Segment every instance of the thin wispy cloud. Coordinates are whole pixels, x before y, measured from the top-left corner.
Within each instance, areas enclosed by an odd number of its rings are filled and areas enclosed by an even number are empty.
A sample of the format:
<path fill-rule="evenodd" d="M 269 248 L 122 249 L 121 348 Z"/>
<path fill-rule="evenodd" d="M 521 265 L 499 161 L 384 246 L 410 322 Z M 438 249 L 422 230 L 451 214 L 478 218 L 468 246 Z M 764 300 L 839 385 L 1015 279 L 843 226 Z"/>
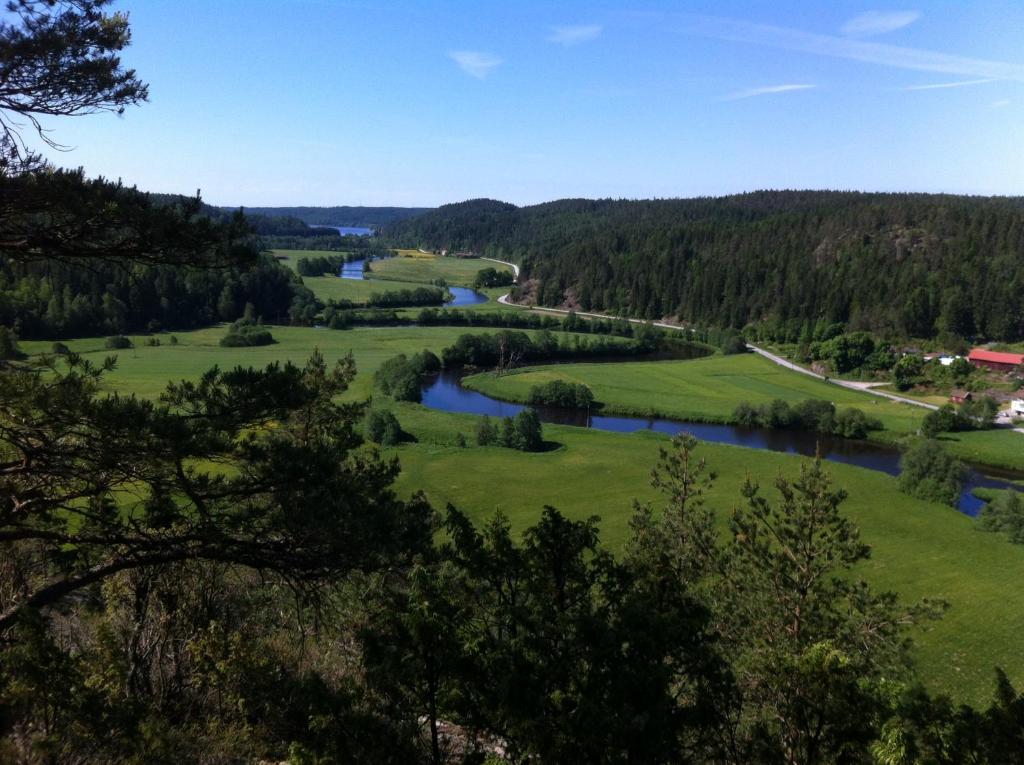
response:
<path fill-rule="evenodd" d="M 852 18 L 843 24 L 840 31 L 845 35 L 853 37 L 863 37 L 888 33 L 910 25 L 920 17 L 920 12 L 912 10 L 908 11 L 868 11 Z"/>
<path fill-rule="evenodd" d="M 981 78 L 983 79 L 964 80 L 912 86 L 908 86 L 900 89 L 906 91 L 919 91 L 941 89 L 955 88 L 990 83 L 1000 81 L 996 78 Z"/>
<path fill-rule="evenodd" d="M 781 85 L 768 86 L 753 88 L 739 91 L 725 95 L 719 100 L 730 101 L 766 95 L 776 94 L 813 89 L 817 86 L 810 84 L 779 84 Z"/>
<path fill-rule="evenodd" d="M 1001 99 L 1003 100 L 998 100 L 992 103 L 992 106 L 996 108 L 1001 108 L 1010 105 L 1011 101 L 1008 99 Z"/>
<path fill-rule="evenodd" d="M 811 33 L 795 29 L 754 23 L 720 17 L 690 17 L 686 27 L 687 32 L 711 38 L 752 44 L 836 58 L 848 59 L 889 67 L 985 78 L 1024 81 L 1024 65 L 1007 62 L 973 58 L 931 51 L 834 36 Z"/>
<path fill-rule="evenodd" d="M 596 39 L 604 29 L 601 25 L 574 25 L 572 26 L 560 26 L 552 28 L 552 33 L 547 37 L 547 41 L 568 47 Z"/>
<path fill-rule="evenodd" d="M 448 51 L 447 56 L 456 63 L 462 71 L 471 76 L 482 80 L 489 76 L 490 72 L 502 63 L 502 58 L 484 52 L 464 50 Z"/>

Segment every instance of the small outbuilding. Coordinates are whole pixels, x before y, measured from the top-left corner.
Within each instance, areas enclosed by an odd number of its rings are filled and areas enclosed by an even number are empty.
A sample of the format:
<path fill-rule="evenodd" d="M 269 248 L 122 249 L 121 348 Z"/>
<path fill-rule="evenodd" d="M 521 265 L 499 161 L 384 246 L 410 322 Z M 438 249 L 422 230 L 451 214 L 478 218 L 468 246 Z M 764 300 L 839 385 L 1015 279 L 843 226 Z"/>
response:
<path fill-rule="evenodd" d="M 973 400 L 973 394 L 969 391 L 961 389 L 953 389 L 950 394 L 950 402 L 957 404 L 961 404 Z"/>
<path fill-rule="evenodd" d="M 1012 415 L 1018 417 L 1024 417 L 1024 397 L 1019 397 L 1011 400 L 1010 405 L 1010 410 Z"/>

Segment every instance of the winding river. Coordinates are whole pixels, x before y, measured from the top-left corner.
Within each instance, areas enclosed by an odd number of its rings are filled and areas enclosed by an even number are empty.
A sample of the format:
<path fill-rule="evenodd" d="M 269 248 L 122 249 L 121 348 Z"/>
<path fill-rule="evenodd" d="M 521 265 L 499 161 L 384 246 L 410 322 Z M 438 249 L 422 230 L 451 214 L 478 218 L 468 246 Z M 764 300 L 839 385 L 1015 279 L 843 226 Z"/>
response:
<path fill-rule="evenodd" d="M 456 307 L 467 306 L 487 302 L 488 296 L 468 288 L 449 286 L 448 290 L 453 298 L 444 305 L 447 307 Z M 344 279 L 364 280 L 364 265 L 367 259 L 359 259 L 344 263 L 339 272 L 339 276 Z"/>
<path fill-rule="evenodd" d="M 813 457 L 817 451 L 827 460 L 879 471 L 895 476 L 899 474 L 900 452 L 895 448 L 863 441 L 832 437 L 812 432 L 745 428 L 727 425 L 690 422 L 665 418 L 600 415 L 578 410 L 549 407 L 534 407 L 544 422 L 624 433 L 647 430 L 673 435 L 685 431 L 704 441 Z M 502 401 L 463 387 L 460 372 L 444 372 L 425 379 L 422 391 L 422 404 L 441 411 L 498 417 L 513 416 L 524 409 L 524 405 Z M 997 471 L 970 465 L 958 506 L 961 512 L 974 517 L 985 504 L 971 493 L 976 488 L 1017 488 L 1009 480 L 1024 478 L 1024 474 Z"/>

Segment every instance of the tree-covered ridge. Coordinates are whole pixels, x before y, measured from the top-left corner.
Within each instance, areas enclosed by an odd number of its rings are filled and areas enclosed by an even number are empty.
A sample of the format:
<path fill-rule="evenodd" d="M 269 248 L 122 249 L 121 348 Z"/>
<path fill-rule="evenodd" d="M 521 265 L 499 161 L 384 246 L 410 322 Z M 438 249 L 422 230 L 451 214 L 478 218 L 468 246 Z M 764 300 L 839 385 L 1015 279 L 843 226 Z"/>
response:
<path fill-rule="evenodd" d="M 810 191 L 764 191 L 727 197 L 671 200 L 565 200 L 520 208 L 484 199 L 447 206 L 386 228 L 384 234 L 405 245 L 469 250 L 522 263 L 521 297 L 546 305 L 568 304 L 586 310 L 625 313 L 646 318 L 677 316 L 684 321 L 738 327 L 757 321 L 847 322 L 851 327 L 921 336 L 942 333 L 1010 340 L 1024 338 L 1024 198 Z"/>
<path fill-rule="evenodd" d="M 313 226 L 321 226 L 376 227 L 396 222 L 428 212 L 431 208 L 409 207 L 326 206 L 300 206 L 298 207 L 245 207 L 247 214 L 275 218 L 292 218 Z M 230 212 L 232 208 L 219 208 L 226 212 Z"/>

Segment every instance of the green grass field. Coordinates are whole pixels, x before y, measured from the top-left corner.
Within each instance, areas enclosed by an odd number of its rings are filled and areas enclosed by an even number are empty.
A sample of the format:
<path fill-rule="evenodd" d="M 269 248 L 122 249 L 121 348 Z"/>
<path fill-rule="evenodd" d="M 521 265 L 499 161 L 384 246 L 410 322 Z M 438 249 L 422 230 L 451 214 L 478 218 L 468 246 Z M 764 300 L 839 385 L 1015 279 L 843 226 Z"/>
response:
<path fill-rule="evenodd" d="M 374 261 L 364 280 L 343 279 L 333 276 L 303 277 L 303 282 L 319 300 L 346 300 L 356 303 L 363 303 L 374 293 L 383 293 L 406 289 L 415 289 L 442 279 L 452 286 L 471 286 L 478 272 L 487 266 L 506 271 L 506 266 L 478 259 L 461 260 L 420 253 L 416 251 L 399 251 L 407 254 L 383 260 Z M 309 250 L 272 250 L 272 254 L 285 266 L 297 271 L 297 262 L 302 259 L 335 255 L 340 253 Z M 481 290 L 491 299 L 486 303 L 461 307 L 457 310 L 489 311 L 509 310 L 496 302 L 497 298 L 507 292 L 507 288 Z M 401 315 L 415 316 L 419 308 L 402 310 Z"/>
<path fill-rule="evenodd" d="M 297 272 L 298 267 L 297 265 L 298 261 L 315 257 L 328 257 L 348 254 L 343 252 L 335 251 L 305 250 L 294 250 L 276 249 L 269 251 L 281 264 Z"/>
<path fill-rule="evenodd" d="M 830 384 L 786 370 L 755 354 L 716 356 L 687 361 L 675 361 L 579 364 L 526 368 L 498 377 L 485 373 L 466 378 L 465 386 L 499 397 L 514 400 L 526 400 L 533 385 L 556 378 L 588 385 L 608 412 L 643 415 L 659 414 L 675 418 L 722 422 L 730 422 L 737 403 L 744 400 L 756 405 L 778 399 L 794 402 L 811 398 L 828 400 L 840 407 L 855 406 L 881 419 L 887 428 L 903 431 L 915 430 L 922 416 L 922 410 Z"/>
<path fill-rule="evenodd" d="M 921 671 L 930 685 L 965 701 L 983 703 L 991 693 L 991 670 L 996 664 L 1007 668 L 1014 678 L 1024 683 L 1024 661 L 1018 649 L 1018 636 L 1024 628 L 1024 608 L 1016 609 L 1018 582 L 1024 580 L 1024 547 L 1013 546 L 999 536 L 976 531 L 973 520 L 948 508 L 915 500 L 898 492 L 894 478 L 859 468 L 829 464 L 828 469 L 851 494 L 845 509 L 857 521 L 875 553 L 862 572 L 877 587 L 895 590 L 908 599 L 939 596 L 953 604 L 945 619 L 916 638 Z M 439 510 L 450 501 L 480 520 L 500 508 L 520 530 L 536 520 L 547 503 L 575 518 L 600 514 L 604 543 L 616 550 L 627 537 L 632 499 L 655 499 L 648 475 L 666 438 L 652 433 L 619 434 L 547 425 L 545 437 L 560 444 L 557 450 L 531 455 L 499 448 L 455 447 L 458 432 L 472 444 L 477 418 L 431 411 L 414 404 L 390 404 L 418 442 L 395 449 L 402 466 L 398 489 L 406 493 L 422 489 Z M 466 328 L 366 328 L 344 331 L 272 327 L 277 344 L 253 348 L 220 348 L 225 326 L 177 334 L 180 344 L 172 346 L 163 334 L 161 347 L 142 346 L 117 352 L 119 366 L 108 378 L 109 389 L 153 397 L 172 379 L 195 378 L 211 366 L 262 365 L 279 359 L 302 363 L 316 347 L 332 362 L 351 351 L 360 371 L 348 397 L 362 399 L 372 395 L 372 373 L 386 358 L 427 348 L 437 351 L 453 342 Z M 687 411 L 730 414 L 730 396 L 797 399 L 842 394 L 844 403 L 861 403 L 858 394 L 788 372 L 755 357 L 742 356 L 675 362 L 559 366 L 555 372 L 593 383 L 599 398 L 608 399 L 612 393 L 651 406 L 674 405 L 680 417 Z M 700 449 L 720 476 L 710 500 L 722 517 L 739 502 L 739 485 L 748 473 L 767 487 L 778 472 L 795 473 L 799 457 L 705 443 Z M 72 349 L 98 361 L 108 354 L 100 337 L 66 341 Z M 48 352 L 50 342 L 21 342 L 28 353 Z M 502 378 L 518 384 L 541 372 L 533 371 Z"/>
<path fill-rule="evenodd" d="M 991 697 L 994 665 L 1005 667 L 1013 678 L 1024 682 L 1024 658 L 1019 649 L 1019 636 L 1024 627 L 1024 608 L 1007 607 L 1019 601 L 1016 583 L 1024 578 L 1024 547 L 1010 544 L 997 535 L 977 531 L 973 520 L 947 507 L 917 500 L 900 493 L 895 479 L 882 473 L 828 462 L 827 469 L 850 494 L 843 508 L 858 524 L 874 555 L 863 567 L 863 576 L 877 588 L 896 591 L 908 602 L 927 597 L 946 599 L 952 606 L 942 620 L 914 634 L 919 665 L 929 686 L 963 701 L 984 704 Z M 480 522 L 500 509 L 519 531 L 538 519 L 544 505 L 553 505 L 572 518 L 600 515 L 603 543 L 616 550 L 627 540 L 632 499 L 659 500 L 649 483 L 649 472 L 667 438 L 653 433 L 618 434 L 569 427 L 545 426 L 545 437 L 562 445 L 555 451 L 532 454 L 494 447 L 454 447 L 458 432 L 471 444 L 477 417 L 436 413 L 417 405 L 405 404 L 394 407 L 403 426 L 420 440 L 394 450 L 403 465 L 398 486 L 407 493 L 422 488 L 437 509 L 451 502 Z M 723 523 L 740 500 L 739 488 L 746 475 L 755 477 L 769 496 L 776 496 L 771 484 L 778 472 L 795 476 L 801 457 L 713 444 L 701 444 L 700 451 L 719 476 L 709 501 Z"/>
<path fill-rule="evenodd" d="M 372 262 L 371 267 L 372 278 L 381 279 L 431 283 L 437 279 L 444 279 L 448 284 L 458 286 L 471 286 L 478 272 L 488 267 L 508 271 L 508 267 L 489 261 L 478 259 L 460 259 L 449 257 L 419 255 L 414 257 L 398 257 Z"/>
<path fill-rule="evenodd" d="M 262 367 L 271 362 L 289 360 L 301 365 L 317 347 L 330 363 L 351 352 L 355 358 L 358 373 L 351 395 L 366 398 L 372 393 L 372 374 L 383 361 L 401 353 L 412 354 L 425 348 L 439 352 L 463 333 L 477 334 L 495 331 L 487 328 L 447 327 L 367 327 L 348 330 L 337 330 L 276 326 L 269 327 L 277 343 L 257 347 L 227 348 L 217 345 L 228 330 L 224 325 L 190 332 L 176 333 L 179 345 L 169 345 L 169 335 L 157 335 L 162 344 L 158 347 L 143 346 L 144 336 L 133 336 L 136 348 L 117 351 L 104 350 L 104 338 L 88 338 L 64 341 L 71 350 L 98 362 L 108 355 L 117 355 L 117 369 L 107 377 L 110 388 L 152 398 L 162 391 L 168 380 L 195 379 L 215 364 L 228 369 L 238 365 Z M 26 341 L 19 344 L 23 351 L 30 354 L 49 353 L 52 343 L 45 341 Z"/>
<path fill-rule="evenodd" d="M 917 431 L 927 410 L 837 386 L 787 370 L 755 354 L 716 356 L 689 361 L 580 364 L 526 368 L 498 377 L 487 373 L 471 376 L 463 382 L 468 387 L 505 400 L 526 401 L 533 385 L 555 379 L 587 384 L 608 413 L 652 415 L 711 422 L 729 422 L 738 402 L 765 403 L 777 398 L 792 402 L 811 398 L 831 401 L 840 408 L 856 407 L 881 420 L 886 430 L 872 433 L 870 439 L 891 444 Z M 942 439 L 950 451 L 965 460 L 1024 471 L 1024 434 L 1001 429 L 950 434 Z"/>

